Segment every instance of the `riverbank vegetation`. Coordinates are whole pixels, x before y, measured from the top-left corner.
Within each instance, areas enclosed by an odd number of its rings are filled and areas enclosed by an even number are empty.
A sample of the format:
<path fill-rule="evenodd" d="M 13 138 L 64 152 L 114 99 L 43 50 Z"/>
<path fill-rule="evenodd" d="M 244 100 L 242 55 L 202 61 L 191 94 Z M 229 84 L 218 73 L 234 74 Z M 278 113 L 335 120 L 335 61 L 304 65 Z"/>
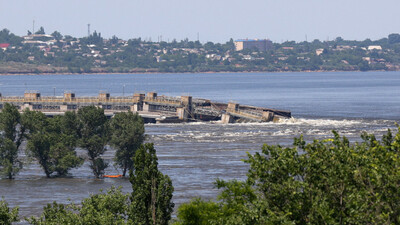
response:
<path fill-rule="evenodd" d="M 345 40 L 340 37 L 330 40 L 322 41 L 318 40 L 298 42 L 290 41 L 279 43 L 272 43 L 265 52 L 257 49 L 247 49 L 236 51 L 233 39 L 223 43 L 191 41 L 187 39 L 179 41 L 175 40 L 170 41 L 135 38 L 127 40 L 123 40 L 115 36 L 108 39 L 102 37 L 100 33 L 94 32 L 88 36 L 80 38 L 64 35 L 56 31 L 50 34 L 45 34 L 45 30 L 42 26 L 39 31 L 22 37 L 15 35 L 6 29 L 0 30 L 0 74 L 44 74 L 67 73 L 139 73 L 220 72 L 249 72 L 318 71 L 357 71 L 380 70 L 400 70 L 400 34 L 392 34 L 378 40 L 367 39 L 363 41 Z"/>
<path fill-rule="evenodd" d="M 181 205 L 178 211 L 178 224 L 400 224 L 400 132 L 394 137 L 390 131 L 379 142 L 374 135 L 362 134 L 362 142 L 351 144 L 346 137 L 340 137 L 335 131 L 333 139 L 315 140 L 311 143 L 306 143 L 302 137 L 294 139 L 294 147 L 263 145 L 261 154 L 249 155 L 246 161 L 250 166 L 246 181 L 228 181 L 216 180 L 216 187 L 221 190 L 216 202 L 197 199 Z"/>

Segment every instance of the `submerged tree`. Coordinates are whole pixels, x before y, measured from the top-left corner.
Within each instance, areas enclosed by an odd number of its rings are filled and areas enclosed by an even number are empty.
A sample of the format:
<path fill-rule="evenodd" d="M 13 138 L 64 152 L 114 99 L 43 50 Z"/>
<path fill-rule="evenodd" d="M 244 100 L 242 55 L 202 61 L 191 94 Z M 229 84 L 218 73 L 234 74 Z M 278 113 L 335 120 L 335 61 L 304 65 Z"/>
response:
<path fill-rule="evenodd" d="M 113 147 L 116 148 L 115 159 L 116 164 L 123 170 L 123 176 L 125 176 L 126 172 L 133 169 L 133 158 L 137 149 L 138 149 L 143 142 L 145 138 L 144 133 L 145 132 L 143 119 L 137 114 L 133 114 L 131 111 L 126 113 L 119 113 L 115 115 L 112 119 L 110 124 L 111 130 L 112 135 L 111 136 L 110 142 Z"/>
<path fill-rule="evenodd" d="M 171 180 L 167 175 L 163 175 L 158 169 L 158 161 L 153 143 L 148 143 L 141 146 L 136 152 L 134 160 L 134 170 L 131 170 L 130 175 L 130 181 L 132 185 L 131 205 L 130 210 L 129 219 L 132 224 L 145 225 L 151 224 L 156 225 L 167 225 L 173 211 L 174 203 L 171 201 L 174 188 L 173 188 Z"/>
<path fill-rule="evenodd" d="M 106 147 L 109 137 L 108 126 L 108 122 L 103 109 L 92 106 L 87 106 L 79 109 L 77 115 L 79 123 L 79 146 L 87 150 L 88 155 L 90 162 L 90 166 L 92 170 L 94 175 L 98 178 L 104 174 L 104 170 L 108 165 L 101 157 L 106 150 L 105 145 Z"/>
<path fill-rule="evenodd" d="M 4 175 L 9 179 L 13 179 L 14 177 L 22 167 L 22 162 L 18 160 L 18 150 L 16 147 L 15 143 L 10 140 L 11 139 L 5 138 L 0 136 L 0 173 Z"/>
<path fill-rule="evenodd" d="M 26 110 L 24 113 L 24 124 L 29 131 L 27 147 L 28 155 L 36 159 L 44 171 L 47 177 L 50 177 L 55 171 L 59 177 L 66 175 L 70 169 L 80 166 L 83 162 L 83 159 L 77 156 L 75 151 L 77 135 L 75 130 L 69 126 L 77 121 L 74 113 L 67 112 L 64 116 L 57 116 L 53 118 L 47 118 L 43 113 L 34 111 Z"/>
<path fill-rule="evenodd" d="M 21 145 L 24 139 L 25 135 L 25 127 L 21 123 L 21 116 L 17 108 L 10 104 L 6 103 L 0 113 L 0 132 L 1 130 L 0 139 L 0 172 L 7 176 L 8 179 L 12 179 L 18 172 L 22 167 L 22 162 L 18 158 L 18 152 Z"/>

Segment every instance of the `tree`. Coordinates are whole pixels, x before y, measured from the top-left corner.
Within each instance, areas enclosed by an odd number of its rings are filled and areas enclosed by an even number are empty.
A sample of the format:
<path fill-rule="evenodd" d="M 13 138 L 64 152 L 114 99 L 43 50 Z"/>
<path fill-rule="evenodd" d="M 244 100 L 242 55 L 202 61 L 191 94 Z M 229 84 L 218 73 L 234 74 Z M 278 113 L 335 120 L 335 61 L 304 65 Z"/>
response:
<path fill-rule="evenodd" d="M 156 225 L 167 225 L 173 210 L 174 204 L 171 200 L 172 198 L 173 188 L 171 180 L 167 175 L 163 175 L 158 169 L 158 162 L 153 143 L 148 143 L 141 146 L 136 152 L 134 162 L 134 170 L 130 170 L 130 181 L 132 185 L 131 205 L 130 210 L 129 219 L 133 224 L 144 225 L 152 224 Z"/>
<path fill-rule="evenodd" d="M 379 142 L 374 136 L 365 133 L 361 134 L 362 142 L 351 144 L 347 138 L 341 137 L 335 131 L 333 139 L 317 140 L 307 144 L 302 137 L 294 139 L 294 147 L 284 147 L 277 145 L 264 145 L 261 153 L 250 155 L 246 161 L 250 166 L 247 181 L 217 181 L 215 185 L 223 190 L 218 198 L 217 206 L 203 201 L 195 201 L 191 203 L 182 205 L 178 212 L 179 224 L 193 224 L 193 221 L 206 221 L 210 224 L 400 224 L 400 218 L 400 153 L 400 129 L 394 138 L 390 130 Z M 192 212 L 202 212 L 190 217 L 187 208 L 191 208 Z M 210 213 L 219 213 L 218 218 L 208 216 Z M 212 207 L 203 207 L 206 203 Z"/>
<path fill-rule="evenodd" d="M 104 174 L 104 169 L 108 166 L 106 162 L 100 157 L 106 151 L 105 147 L 107 143 L 109 138 L 108 127 L 108 122 L 103 109 L 92 106 L 87 106 L 79 109 L 77 115 L 79 123 L 79 146 L 87 150 L 88 155 L 90 162 L 90 166 L 94 174 L 97 178 Z"/>
<path fill-rule="evenodd" d="M 389 44 L 393 44 L 400 43 L 400 34 L 396 33 L 395 33 L 388 35 L 388 40 Z"/>
<path fill-rule="evenodd" d="M 43 27 L 41 26 L 37 32 L 34 33 L 36 34 L 45 34 L 45 31 Z"/>
<path fill-rule="evenodd" d="M 25 127 L 21 125 L 21 116 L 16 107 L 8 103 L 6 103 L 0 113 L 0 129 L 4 132 L 4 136 L 14 142 L 18 150 L 23 141 L 25 132 Z"/>
<path fill-rule="evenodd" d="M 115 115 L 112 119 L 110 124 L 111 130 L 111 137 L 110 142 L 113 147 L 116 148 L 115 158 L 114 159 L 116 163 L 123 171 L 123 176 L 125 176 L 126 172 L 133 169 L 133 158 L 137 149 L 138 149 L 143 142 L 145 138 L 144 133 L 145 132 L 143 119 L 137 114 L 133 114 L 131 111 L 126 113 L 119 113 Z"/>
<path fill-rule="evenodd" d="M 221 216 L 218 203 L 211 201 L 205 201 L 199 198 L 194 198 L 191 202 L 187 203 L 183 203 L 178 209 L 178 218 L 180 222 L 174 223 L 177 225 L 206 225 L 210 224 L 214 221 L 218 220 Z"/>
<path fill-rule="evenodd" d="M 0 43 L 8 43 L 15 46 L 18 45 L 20 45 L 23 39 L 21 37 L 17 36 L 9 31 L 8 29 L 4 29 L 0 31 Z"/>
<path fill-rule="evenodd" d="M 18 211 L 19 211 L 18 207 L 16 207 L 10 210 L 10 209 L 7 202 L 3 200 L 1 200 L 0 203 L 0 224 L 7 225 L 11 225 L 13 221 L 14 222 L 17 222 L 18 220 Z"/>
<path fill-rule="evenodd" d="M 22 167 L 22 162 L 18 160 L 18 150 L 14 142 L 13 142 L 9 139 L 8 138 L 0 137 L 0 173 L 5 175 L 8 179 L 13 179 L 14 177 L 19 171 Z"/>
<path fill-rule="evenodd" d="M 0 171 L 8 177 L 8 179 L 12 179 L 18 172 L 22 167 L 22 162 L 18 160 L 18 152 L 21 145 L 24 139 L 25 135 L 25 129 L 21 122 L 21 116 L 16 107 L 10 104 L 6 103 L 0 114 L 0 130 L 3 132 L 0 136 Z"/>
<path fill-rule="evenodd" d="M 61 40 L 63 36 L 60 32 L 56 31 L 54 31 L 51 35 L 58 41 L 60 41 Z"/>
<path fill-rule="evenodd" d="M 74 113 L 67 112 L 64 116 L 57 116 L 53 118 L 47 118 L 43 113 L 27 110 L 24 113 L 25 125 L 29 131 L 27 147 L 29 156 L 35 158 L 43 169 L 47 177 L 51 177 L 54 172 L 56 172 L 58 177 L 67 175 L 69 170 L 82 165 L 83 159 L 77 156 L 75 151 L 77 135 L 76 132 L 77 126 L 73 131 L 73 125 L 76 120 L 76 117 Z"/>
<path fill-rule="evenodd" d="M 113 187 L 105 193 L 102 192 L 91 196 L 83 200 L 80 205 L 70 204 L 65 205 L 54 202 L 45 206 L 42 214 L 40 218 L 32 217 L 27 220 L 33 225 L 60 224 L 85 224 L 92 225 L 99 224 L 97 225 L 106 224 L 126 224 L 127 218 L 127 212 L 129 205 L 129 199 L 128 194 L 123 194 L 120 189 Z"/>
<path fill-rule="evenodd" d="M 78 167 L 82 165 L 84 160 L 77 156 L 75 149 L 77 145 L 77 141 L 78 137 L 77 131 L 78 127 L 76 114 L 73 112 L 66 112 L 64 116 L 57 116 L 49 119 L 49 132 L 51 137 L 50 156 L 54 170 L 58 176 L 62 176 L 67 175 L 70 169 Z"/>

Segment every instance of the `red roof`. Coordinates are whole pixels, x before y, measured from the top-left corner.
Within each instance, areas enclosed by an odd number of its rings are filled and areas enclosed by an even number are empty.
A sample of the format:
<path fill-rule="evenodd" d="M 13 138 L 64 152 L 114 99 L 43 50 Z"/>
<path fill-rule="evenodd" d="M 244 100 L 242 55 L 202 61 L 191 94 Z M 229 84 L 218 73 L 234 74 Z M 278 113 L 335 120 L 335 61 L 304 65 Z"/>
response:
<path fill-rule="evenodd" d="M 9 43 L 0 43 L 0 48 L 7 48 L 11 45 Z"/>

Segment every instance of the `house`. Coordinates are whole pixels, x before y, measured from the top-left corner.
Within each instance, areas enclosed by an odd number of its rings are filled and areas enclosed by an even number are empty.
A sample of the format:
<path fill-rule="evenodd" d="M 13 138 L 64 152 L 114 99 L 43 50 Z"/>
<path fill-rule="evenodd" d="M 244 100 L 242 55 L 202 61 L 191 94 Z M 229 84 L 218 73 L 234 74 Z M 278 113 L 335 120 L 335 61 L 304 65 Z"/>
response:
<path fill-rule="evenodd" d="M 316 49 L 316 54 L 317 56 L 321 55 L 324 51 L 324 49 L 322 48 L 318 49 Z"/>
<path fill-rule="evenodd" d="M 382 47 L 378 45 L 370 45 L 372 46 L 368 46 L 368 50 L 370 51 L 375 50 L 382 50 Z"/>
<path fill-rule="evenodd" d="M 4 52 L 10 45 L 9 43 L 0 43 L 0 50 L 1 48 Z"/>
<path fill-rule="evenodd" d="M 28 44 L 38 46 L 53 45 L 57 42 L 52 35 L 40 34 L 31 34 L 33 35 L 23 36 L 24 40 L 24 41 L 21 42 L 24 44 Z"/>
<path fill-rule="evenodd" d="M 346 45 L 338 45 L 335 50 L 340 51 L 346 50 L 350 50 L 354 48 L 353 47 Z"/>

